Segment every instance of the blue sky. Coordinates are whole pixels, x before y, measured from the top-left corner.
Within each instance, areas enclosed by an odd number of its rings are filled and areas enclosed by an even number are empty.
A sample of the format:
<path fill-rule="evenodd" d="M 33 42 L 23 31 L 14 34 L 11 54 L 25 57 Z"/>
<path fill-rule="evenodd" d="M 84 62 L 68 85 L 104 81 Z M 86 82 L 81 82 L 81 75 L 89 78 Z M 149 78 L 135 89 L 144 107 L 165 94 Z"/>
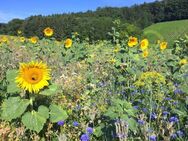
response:
<path fill-rule="evenodd" d="M 0 2 L 0 23 L 4 22 L 5 23 L 9 21 L 14 18 L 19 18 L 23 19 L 32 15 L 39 15 L 39 14 L 43 15 L 47 15 L 60 13 L 77 12 L 90 10 L 94 10 L 98 7 L 111 6 L 121 7 L 125 6 L 129 6 L 146 2 L 151 2 L 156 0 L 4 0 Z"/>

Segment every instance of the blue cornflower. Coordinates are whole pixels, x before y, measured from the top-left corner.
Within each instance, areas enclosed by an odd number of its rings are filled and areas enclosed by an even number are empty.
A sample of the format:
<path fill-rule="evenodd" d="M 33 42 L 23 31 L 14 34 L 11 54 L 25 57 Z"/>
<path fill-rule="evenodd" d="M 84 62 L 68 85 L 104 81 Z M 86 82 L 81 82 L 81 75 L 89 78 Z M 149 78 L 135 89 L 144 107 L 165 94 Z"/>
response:
<path fill-rule="evenodd" d="M 145 121 L 140 119 L 139 118 L 138 122 L 140 125 L 144 125 Z"/>
<path fill-rule="evenodd" d="M 167 111 L 163 111 L 163 115 L 165 116 L 166 115 L 170 113 Z"/>
<path fill-rule="evenodd" d="M 77 127 L 78 125 L 79 127 L 79 123 L 76 121 L 74 121 L 73 124 L 73 126 Z"/>
<path fill-rule="evenodd" d="M 173 98 L 167 97 L 163 100 L 167 100 L 168 101 L 172 99 Z"/>
<path fill-rule="evenodd" d="M 157 119 L 157 117 L 156 113 L 152 113 L 150 116 L 152 120 Z"/>
<path fill-rule="evenodd" d="M 134 109 L 138 109 L 140 107 L 138 106 L 133 106 Z"/>
<path fill-rule="evenodd" d="M 148 111 L 148 109 L 146 108 L 144 108 L 142 109 L 144 113 L 147 113 Z"/>
<path fill-rule="evenodd" d="M 175 133 L 177 133 L 179 137 L 181 137 L 185 134 L 180 130 Z"/>
<path fill-rule="evenodd" d="M 56 123 L 60 126 L 63 126 L 65 123 L 63 120 L 62 121 L 58 121 L 58 123 Z"/>
<path fill-rule="evenodd" d="M 182 90 L 177 88 L 178 89 L 174 90 L 174 94 L 183 94 L 183 91 Z"/>
<path fill-rule="evenodd" d="M 171 136 L 172 140 L 173 139 L 177 138 L 177 134 L 173 133 Z"/>
<path fill-rule="evenodd" d="M 91 127 L 87 127 L 86 131 L 88 132 L 86 133 L 92 134 L 93 132 L 93 128 Z"/>
<path fill-rule="evenodd" d="M 169 121 L 172 122 L 178 122 L 179 121 L 177 117 L 173 116 L 175 117 L 170 117 Z"/>
<path fill-rule="evenodd" d="M 88 134 L 82 134 L 80 138 L 81 141 L 89 141 L 90 139 Z"/>
<path fill-rule="evenodd" d="M 158 138 L 154 135 L 151 135 L 149 138 L 150 141 L 156 141 L 157 139 Z"/>

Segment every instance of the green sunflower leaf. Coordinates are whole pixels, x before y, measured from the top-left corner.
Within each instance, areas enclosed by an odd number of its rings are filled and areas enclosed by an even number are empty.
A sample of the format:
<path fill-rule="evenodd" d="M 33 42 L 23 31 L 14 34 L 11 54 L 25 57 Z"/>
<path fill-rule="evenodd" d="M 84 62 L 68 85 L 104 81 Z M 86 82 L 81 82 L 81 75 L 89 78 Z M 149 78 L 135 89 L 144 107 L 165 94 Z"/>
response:
<path fill-rule="evenodd" d="M 7 99 L 3 102 L 2 107 L 2 109 L 1 118 L 5 120 L 10 121 L 13 119 L 15 119 L 19 117 L 23 114 L 30 102 L 28 102 L 30 101 L 25 99 L 21 100 L 20 97 L 11 97 Z"/>
<path fill-rule="evenodd" d="M 67 112 L 60 107 L 60 106 L 52 104 L 53 105 L 50 105 L 49 109 L 50 107 L 50 118 L 51 122 L 57 122 L 61 120 L 64 120 L 68 118 Z"/>

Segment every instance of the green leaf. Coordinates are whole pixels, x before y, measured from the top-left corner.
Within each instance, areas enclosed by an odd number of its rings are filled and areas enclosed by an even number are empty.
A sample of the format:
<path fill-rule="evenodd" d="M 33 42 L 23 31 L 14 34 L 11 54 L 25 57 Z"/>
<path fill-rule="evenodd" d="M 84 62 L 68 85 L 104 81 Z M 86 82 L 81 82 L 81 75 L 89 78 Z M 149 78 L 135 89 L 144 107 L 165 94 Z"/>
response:
<path fill-rule="evenodd" d="M 13 94 L 14 93 L 18 93 L 22 90 L 17 86 L 18 85 L 14 82 L 10 83 L 7 85 L 7 93 Z"/>
<path fill-rule="evenodd" d="M 64 119 L 68 118 L 67 112 L 60 107 L 60 106 L 52 104 L 53 105 L 50 105 L 49 109 L 50 107 L 50 118 L 51 122 L 57 122 L 61 120 L 66 120 Z"/>
<path fill-rule="evenodd" d="M 46 89 L 40 92 L 41 95 L 51 96 L 55 94 L 56 94 L 57 90 L 58 90 L 58 86 L 54 84 L 51 85 L 47 88 L 49 89 Z"/>
<path fill-rule="evenodd" d="M 49 109 L 46 107 L 42 105 L 38 108 L 38 113 L 46 119 L 50 118 L 49 117 Z"/>
<path fill-rule="evenodd" d="M 3 120 L 4 119 L 8 121 L 12 121 L 10 120 L 15 119 L 21 116 L 26 109 L 29 104 L 29 100 L 24 99 L 22 100 L 21 101 L 20 97 L 10 97 L 10 98 L 5 100 L 2 105 L 2 112 L 1 116 Z"/>
<path fill-rule="evenodd" d="M 130 130 L 135 131 L 137 130 L 137 122 L 132 118 L 131 118 L 127 119 L 127 120 Z"/>
<path fill-rule="evenodd" d="M 23 123 L 26 127 L 28 129 L 36 131 L 38 133 L 42 130 L 44 125 L 46 121 L 46 118 L 37 112 L 35 111 L 31 111 L 33 112 L 28 112 L 23 115 L 22 117 L 22 121 Z"/>
<path fill-rule="evenodd" d="M 102 127 L 103 129 L 105 125 L 103 124 L 99 125 L 101 126 L 95 127 L 94 131 L 94 135 L 97 137 L 101 137 L 99 136 L 103 135 Z"/>
<path fill-rule="evenodd" d="M 14 82 L 17 75 L 18 75 L 18 71 L 16 70 L 8 70 L 6 73 L 6 78 L 9 83 L 12 82 Z"/>
<path fill-rule="evenodd" d="M 16 70 L 8 70 L 6 74 L 6 78 L 9 83 L 7 87 L 7 93 L 19 93 L 21 90 L 19 87 L 18 88 L 16 82 L 15 84 L 15 79 L 18 74 L 18 71 Z"/>

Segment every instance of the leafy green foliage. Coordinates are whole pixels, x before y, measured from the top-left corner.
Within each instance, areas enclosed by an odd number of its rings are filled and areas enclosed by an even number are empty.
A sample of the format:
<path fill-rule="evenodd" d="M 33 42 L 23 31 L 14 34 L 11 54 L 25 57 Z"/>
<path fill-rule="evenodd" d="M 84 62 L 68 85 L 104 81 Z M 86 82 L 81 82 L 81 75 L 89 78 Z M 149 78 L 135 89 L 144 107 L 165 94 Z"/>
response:
<path fill-rule="evenodd" d="M 43 128 L 44 124 L 45 124 L 47 119 L 49 116 L 49 112 L 48 108 L 44 106 L 40 106 L 38 110 L 38 112 L 34 111 L 30 112 L 26 112 L 22 117 L 22 121 L 24 125 L 25 125 L 27 129 L 33 130 L 37 132 L 40 132 Z"/>
<path fill-rule="evenodd" d="M 8 121 L 12 121 L 10 120 L 15 119 L 21 116 L 24 112 L 29 104 L 29 100 L 25 99 L 20 99 L 20 97 L 11 97 L 7 99 L 3 102 L 2 107 L 2 109 L 1 118 L 6 120 Z"/>
<path fill-rule="evenodd" d="M 65 110 L 64 110 L 59 106 L 52 104 L 52 106 L 51 104 L 49 108 L 50 110 L 50 118 L 51 122 L 56 122 L 67 119 L 68 116 Z"/>

